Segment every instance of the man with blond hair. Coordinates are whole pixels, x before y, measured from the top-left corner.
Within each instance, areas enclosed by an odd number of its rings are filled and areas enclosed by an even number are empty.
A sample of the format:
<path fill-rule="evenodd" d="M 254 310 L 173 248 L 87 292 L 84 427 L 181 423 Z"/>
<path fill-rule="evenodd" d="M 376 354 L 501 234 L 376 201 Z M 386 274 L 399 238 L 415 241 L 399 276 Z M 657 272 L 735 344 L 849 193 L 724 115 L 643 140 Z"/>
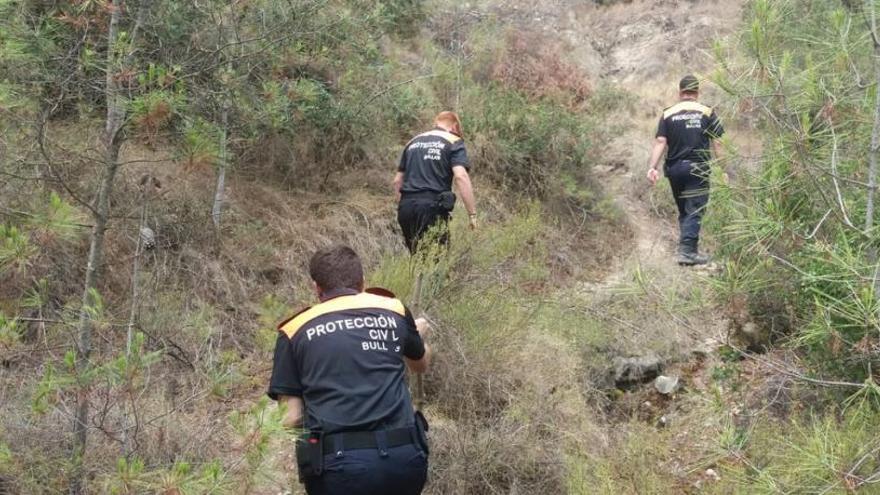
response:
<path fill-rule="evenodd" d="M 470 166 L 462 135 L 462 128 L 458 115 L 449 111 L 443 111 L 434 118 L 434 129 L 415 136 L 404 148 L 393 183 L 398 199 L 398 221 L 402 229 L 406 245 L 411 253 L 415 253 L 424 234 L 433 228 L 437 228 L 437 240 L 444 244 L 449 240 L 445 228 L 456 201 L 452 188 L 454 182 L 467 211 L 471 228 L 475 230 L 477 218 L 475 199 L 468 171 Z"/>

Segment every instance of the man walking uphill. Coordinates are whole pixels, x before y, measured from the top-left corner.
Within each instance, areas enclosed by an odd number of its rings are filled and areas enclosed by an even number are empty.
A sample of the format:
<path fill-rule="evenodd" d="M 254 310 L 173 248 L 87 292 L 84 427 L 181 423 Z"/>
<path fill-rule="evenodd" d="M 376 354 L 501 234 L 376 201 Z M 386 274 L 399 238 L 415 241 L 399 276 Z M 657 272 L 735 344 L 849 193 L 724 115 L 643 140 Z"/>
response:
<path fill-rule="evenodd" d="M 404 148 L 393 183 L 399 199 L 398 212 L 398 221 L 402 229 L 406 245 L 411 253 L 415 252 L 423 235 L 434 226 L 439 226 L 438 240 L 445 244 L 448 240 L 448 233 L 444 230 L 457 197 L 451 192 L 454 181 L 468 214 L 471 228 L 476 228 L 476 204 L 468 170 L 470 166 L 463 140 L 459 117 L 455 113 L 446 111 L 435 116 L 435 128 L 412 139 Z"/>
<path fill-rule="evenodd" d="M 421 338 L 427 327 L 423 320 L 415 321 L 409 311 L 390 292 L 379 289 L 365 289 L 362 265 L 356 253 L 348 247 L 338 246 L 318 251 L 311 259 L 309 270 L 321 303 L 297 314 L 280 325 L 268 395 L 288 407 L 285 427 L 303 426 L 306 432 L 297 443 L 296 454 L 300 477 L 309 495 L 420 495 L 427 476 L 427 425 L 420 413 L 415 413 L 404 378 L 406 367 L 419 374 L 427 369 L 430 351 Z"/>
<path fill-rule="evenodd" d="M 669 180 L 679 213 L 680 238 L 677 258 L 679 264 L 689 266 L 708 263 L 709 257 L 698 252 L 701 220 L 709 198 L 709 163 L 713 150 L 717 159 L 720 155 L 720 148 L 717 140 L 725 132 L 714 110 L 698 102 L 699 94 L 699 81 L 693 75 L 687 75 L 679 82 L 680 102 L 666 109 L 660 119 L 655 141 L 650 158 L 647 178 L 654 186 L 659 178 L 658 167 L 664 152 L 668 149 L 665 162 L 664 171 Z"/>

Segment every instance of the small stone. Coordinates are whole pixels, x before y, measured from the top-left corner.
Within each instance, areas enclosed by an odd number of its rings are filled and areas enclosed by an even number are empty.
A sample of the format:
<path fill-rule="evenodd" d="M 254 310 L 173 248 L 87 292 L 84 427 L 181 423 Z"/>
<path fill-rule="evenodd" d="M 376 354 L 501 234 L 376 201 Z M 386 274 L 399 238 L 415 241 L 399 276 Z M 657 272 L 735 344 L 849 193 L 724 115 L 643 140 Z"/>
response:
<path fill-rule="evenodd" d="M 654 381 L 654 388 L 661 394 L 666 395 L 670 395 L 674 393 L 678 390 L 680 383 L 678 376 L 671 376 L 659 375 Z"/>
<path fill-rule="evenodd" d="M 706 478 L 712 481 L 720 481 L 721 478 L 719 474 L 713 469 L 710 468 L 705 471 L 705 474 Z"/>
<path fill-rule="evenodd" d="M 146 226 L 142 226 L 139 233 L 142 244 L 144 249 L 149 250 L 155 248 L 156 244 L 156 239 L 155 232 L 150 228 Z"/>

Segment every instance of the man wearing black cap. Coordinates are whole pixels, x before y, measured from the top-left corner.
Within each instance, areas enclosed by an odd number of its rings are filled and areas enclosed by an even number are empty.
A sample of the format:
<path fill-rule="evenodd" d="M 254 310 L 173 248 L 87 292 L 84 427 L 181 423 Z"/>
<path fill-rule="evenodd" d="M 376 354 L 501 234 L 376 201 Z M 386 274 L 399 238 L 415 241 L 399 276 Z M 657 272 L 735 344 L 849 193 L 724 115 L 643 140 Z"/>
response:
<path fill-rule="evenodd" d="M 669 180 L 679 213 L 680 236 L 677 261 L 680 265 L 689 266 L 707 264 L 709 257 L 698 252 L 699 235 L 702 217 L 709 197 L 708 165 L 713 153 L 717 159 L 721 155 L 718 140 L 724 133 L 724 129 L 712 108 L 699 103 L 699 81 L 692 75 L 687 75 L 679 82 L 680 102 L 664 110 L 660 119 L 649 163 L 647 178 L 654 186 L 659 178 L 658 168 L 663 154 L 667 150 L 664 171 Z"/>

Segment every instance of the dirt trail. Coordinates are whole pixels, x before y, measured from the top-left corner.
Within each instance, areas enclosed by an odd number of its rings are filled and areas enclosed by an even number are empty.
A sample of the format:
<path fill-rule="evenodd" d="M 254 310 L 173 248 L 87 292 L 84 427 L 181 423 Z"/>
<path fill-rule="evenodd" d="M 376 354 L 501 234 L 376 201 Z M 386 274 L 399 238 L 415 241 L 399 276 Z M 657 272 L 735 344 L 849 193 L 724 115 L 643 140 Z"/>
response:
<path fill-rule="evenodd" d="M 596 80 L 619 86 L 635 98 L 630 110 L 622 117 L 624 132 L 606 146 L 604 163 L 597 164 L 595 171 L 634 230 L 633 245 L 620 247 L 627 254 L 619 258 L 617 265 L 601 283 L 592 285 L 597 288 L 612 287 L 624 280 L 634 264 L 670 271 L 670 276 L 678 275 L 678 268 L 670 262 L 675 249 L 677 230 L 669 214 L 658 215 L 657 204 L 666 201 L 669 193 L 662 184 L 652 194 L 644 177 L 649 150 L 658 115 L 663 108 L 672 104 L 677 98 L 677 82 L 684 73 L 706 74 L 713 65 L 709 52 L 713 40 L 730 34 L 738 26 L 744 0 L 639 0 L 618 2 L 609 6 L 575 0 L 551 0 L 543 2 L 531 2 L 519 0 L 499 0 L 489 3 L 489 9 L 528 29 L 541 31 L 564 42 L 569 51 L 568 57 Z M 708 87 L 703 98 L 711 105 L 714 91 Z"/>
<path fill-rule="evenodd" d="M 744 2 L 740 0 L 727 1 L 701 0 L 682 2 L 663 0 L 645 0 L 617 4 L 610 7 L 583 8 L 579 16 L 582 21 L 571 24 L 568 37 L 587 41 L 601 58 L 599 63 L 585 50 L 584 67 L 600 68 L 598 73 L 604 82 L 618 85 L 634 96 L 633 111 L 626 115 L 625 132 L 609 145 L 611 163 L 598 167 L 597 172 L 607 183 L 615 202 L 626 215 L 634 231 L 634 241 L 627 256 L 621 258 L 616 268 L 603 283 L 602 287 L 612 287 L 622 282 L 634 264 L 652 269 L 669 278 L 687 277 L 689 271 L 680 269 L 672 263 L 677 239 L 677 227 L 668 204 L 663 214 L 658 211 L 658 205 L 669 202 L 667 187 L 662 183 L 652 192 L 644 177 L 652 138 L 660 111 L 677 99 L 677 81 L 686 73 L 708 74 L 713 63 L 709 50 L 714 39 L 731 34 L 738 24 Z M 710 86 L 704 92 L 704 99 L 710 105 L 715 94 Z"/>
<path fill-rule="evenodd" d="M 614 85 L 626 92 L 632 100 L 623 105 L 613 124 L 622 126 L 623 132 L 601 150 L 602 161 L 594 166 L 595 173 L 631 226 L 634 235 L 629 245 L 609 247 L 620 251 L 614 266 L 602 280 L 582 283 L 574 290 L 599 312 L 615 299 L 615 292 L 631 283 L 636 272 L 647 273 L 652 292 L 679 291 L 678 297 L 689 298 L 689 289 L 705 286 L 705 271 L 678 267 L 673 261 L 678 235 L 671 195 L 664 181 L 652 190 L 645 178 L 646 166 L 658 116 L 663 109 L 677 101 L 677 81 L 686 73 L 708 76 L 714 63 L 709 52 L 713 40 L 732 34 L 741 19 L 744 0 L 692 0 L 684 2 L 669 0 L 637 0 L 604 6 L 572 0 L 533 2 L 507 0 L 494 3 L 495 12 L 513 19 L 519 25 L 561 39 L 569 50 L 568 57 L 591 75 L 596 84 Z M 691 326 L 677 313 L 675 304 L 661 304 L 668 313 L 648 318 L 640 314 L 629 325 L 640 330 L 631 336 L 633 344 L 618 352 L 638 352 L 650 342 L 663 341 L 673 353 L 712 350 L 723 340 L 726 326 L 709 308 L 703 309 Z M 715 89 L 708 83 L 704 88 L 703 101 L 711 105 L 720 100 Z"/>
<path fill-rule="evenodd" d="M 583 9 L 580 14 L 581 22 L 574 22 L 568 36 L 588 41 L 601 58 L 599 65 L 592 57 L 586 58 L 584 67 L 600 67 L 599 76 L 607 83 L 618 85 L 634 96 L 633 111 L 626 115 L 625 132 L 609 145 L 610 162 L 597 168 L 597 174 L 607 183 L 616 204 L 626 215 L 634 231 L 634 241 L 626 256 L 621 258 L 616 268 L 603 283 L 602 287 L 612 287 L 622 282 L 634 263 L 673 278 L 685 276 L 688 271 L 680 269 L 672 263 L 677 237 L 677 227 L 671 214 L 658 214 L 657 204 L 668 201 L 669 192 L 663 182 L 652 192 L 644 177 L 652 139 L 660 111 L 677 99 L 677 82 L 684 73 L 704 73 L 711 70 L 712 61 L 708 51 L 713 39 L 730 34 L 737 25 L 743 2 L 703 0 L 684 2 L 661 0 L 646 0 L 616 4 L 610 7 L 595 7 Z M 712 89 L 705 92 L 706 99 L 712 100 Z"/>
<path fill-rule="evenodd" d="M 673 261 L 678 234 L 671 194 L 664 181 L 652 190 L 645 177 L 652 140 L 661 110 L 677 101 L 677 81 L 686 73 L 705 75 L 712 69 L 713 61 L 708 51 L 714 39 L 729 35 L 737 28 L 744 2 L 740 0 L 721 2 L 706 0 L 679 2 L 663 0 L 645 0 L 586 10 L 582 15 L 591 22 L 575 24 L 583 27 L 575 32 L 587 37 L 602 56 L 601 80 L 618 85 L 634 97 L 633 110 L 626 115 L 624 132 L 607 146 L 608 161 L 596 169 L 618 207 L 624 212 L 633 230 L 633 243 L 605 279 L 592 287 L 592 298 L 598 303 L 613 296 L 614 290 L 632 280 L 634 270 L 649 273 L 655 288 L 704 286 L 705 269 L 680 268 Z M 688 327 L 670 313 L 671 323 L 651 325 L 655 336 L 665 332 L 664 338 L 678 342 L 680 355 L 714 350 L 726 339 L 727 323 L 707 308 L 698 319 L 698 324 Z M 703 101 L 712 106 L 717 93 L 711 85 L 705 84 Z M 641 337 L 650 341 L 652 330 Z"/>
<path fill-rule="evenodd" d="M 620 210 L 624 212 L 634 232 L 633 245 L 619 247 L 623 254 L 603 281 L 585 285 L 597 290 L 619 286 L 635 265 L 659 270 L 674 278 L 681 276 L 681 270 L 672 262 L 678 230 L 670 211 L 659 214 L 658 205 L 669 201 L 667 187 L 662 183 L 652 193 L 644 177 L 650 146 L 659 113 L 677 100 L 677 82 L 686 72 L 706 76 L 713 66 L 710 50 L 713 40 L 731 34 L 738 26 L 745 0 L 643 0 L 621 1 L 607 7 L 580 0 L 549 0 L 542 2 L 522 0 L 489 0 L 484 7 L 507 21 L 526 29 L 541 31 L 567 45 L 569 59 L 582 68 L 596 81 L 621 87 L 635 99 L 630 108 L 615 124 L 623 123 L 623 133 L 604 147 L 604 162 L 596 165 L 595 171 Z M 703 99 L 711 105 L 716 91 L 708 86 Z"/>

